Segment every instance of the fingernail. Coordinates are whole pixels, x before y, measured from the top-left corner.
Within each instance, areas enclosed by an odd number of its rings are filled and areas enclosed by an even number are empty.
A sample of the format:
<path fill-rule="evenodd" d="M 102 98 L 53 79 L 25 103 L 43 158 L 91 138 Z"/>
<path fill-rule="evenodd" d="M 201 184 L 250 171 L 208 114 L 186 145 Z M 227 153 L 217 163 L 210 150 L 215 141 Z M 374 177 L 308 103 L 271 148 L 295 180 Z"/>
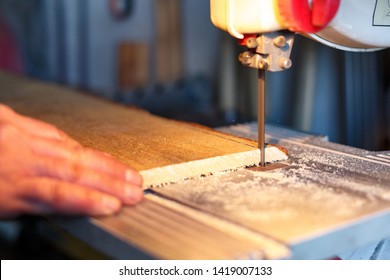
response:
<path fill-rule="evenodd" d="M 139 173 L 138 173 L 134 170 L 131 169 L 127 169 L 125 173 L 125 178 L 126 182 L 139 186 L 142 186 L 142 178 Z"/>
<path fill-rule="evenodd" d="M 105 196 L 103 200 L 104 210 L 104 214 L 112 214 L 116 212 L 120 209 L 121 205 L 121 203 L 119 199 L 113 197 L 107 196 Z"/>
<path fill-rule="evenodd" d="M 144 194 L 142 189 L 137 187 L 131 186 L 127 186 L 126 189 L 126 198 L 132 201 L 132 202 L 136 201 L 140 201 L 143 197 Z"/>

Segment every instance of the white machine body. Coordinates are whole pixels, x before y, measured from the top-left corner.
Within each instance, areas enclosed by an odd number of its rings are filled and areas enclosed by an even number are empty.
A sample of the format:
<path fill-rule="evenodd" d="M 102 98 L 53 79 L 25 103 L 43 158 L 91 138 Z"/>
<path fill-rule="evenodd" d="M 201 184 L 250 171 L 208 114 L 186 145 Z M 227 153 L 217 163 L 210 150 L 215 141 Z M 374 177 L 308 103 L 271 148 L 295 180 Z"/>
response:
<path fill-rule="evenodd" d="M 366 0 L 362 1 L 350 0 L 341 0 L 340 7 L 335 17 L 326 28 L 315 34 L 309 34 L 310 37 L 324 44 L 340 49 L 354 51 L 366 51 L 390 47 L 390 0 Z"/>
<path fill-rule="evenodd" d="M 274 6 L 274 0 L 210 0 L 210 5 L 211 19 L 214 25 L 223 30 L 228 32 L 233 36 L 239 39 L 243 38 L 245 34 L 256 34 L 270 32 L 285 29 L 280 20 L 277 19 L 277 13 Z"/>
<path fill-rule="evenodd" d="M 335 16 L 324 29 L 316 33 L 304 33 L 308 36 L 324 44 L 340 49 L 352 51 L 367 51 L 390 47 L 390 0 L 366 0 L 362 1 L 350 0 L 341 0 L 338 10 Z M 258 34 L 271 32 L 290 28 L 284 20 L 278 7 L 278 1 L 285 1 L 283 0 L 210 0 L 211 18 L 213 24 L 219 28 L 228 32 L 233 36 L 242 40 L 245 34 Z"/>

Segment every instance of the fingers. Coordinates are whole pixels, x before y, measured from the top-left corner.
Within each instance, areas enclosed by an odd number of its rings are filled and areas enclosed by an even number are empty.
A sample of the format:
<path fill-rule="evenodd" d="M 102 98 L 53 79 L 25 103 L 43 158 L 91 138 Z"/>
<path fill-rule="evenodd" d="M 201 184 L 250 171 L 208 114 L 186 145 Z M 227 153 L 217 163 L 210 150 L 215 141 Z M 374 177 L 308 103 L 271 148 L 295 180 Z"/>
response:
<path fill-rule="evenodd" d="M 49 165 L 55 164 L 50 161 L 46 165 L 43 161 L 47 158 L 50 158 L 54 160 L 62 160 L 57 164 L 66 165 L 66 170 L 80 170 L 79 173 L 85 172 L 89 169 L 101 172 L 133 185 L 141 187 L 142 183 L 142 178 L 139 173 L 126 165 L 101 152 L 79 146 L 75 146 L 70 144 L 50 139 L 40 138 L 30 142 L 31 148 L 40 160 L 40 164 L 39 165 L 40 171 L 44 173 L 45 168 L 50 168 L 50 176 L 61 178 L 60 174 L 55 174 L 57 168 Z M 77 175 L 73 176 L 70 171 L 66 174 L 71 174 L 69 177 L 77 177 Z"/>
<path fill-rule="evenodd" d="M 24 116 L 18 115 L 18 117 L 21 120 L 17 124 L 19 128 L 34 136 L 52 139 L 54 139 L 78 146 L 82 145 L 70 137 L 64 132 L 52 125 L 41 121 Z"/>
<path fill-rule="evenodd" d="M 49 178 L 31 178 L 33 179 L 25 180 L 21 185 L 21 198 L 26 204 L 26 212 L 36 214 L 50 214 L 54 213 L 96 215 L 110 215 L 120 210 L 121 206 L 121 201 L 116 197 L 91 189 L 86 188 L 73 184 Z"/>
<path fill-rule="evenodd" d="M 7 106 L 0 104 L 0 120 L 10 122 L 24 132 L 27 131 L 31 138 L 28 142 L 35 153 L 38 157 L 46 156 L 53 157 L 76 163 L 117 177 L 128 182 L 128 183 L 141 186 L 142 184 L 142 178 L 139 173 L 108 155 L 94 150 L 85 148 L 52 125 L 43 122 L 19 115 Z"/>
<path fill-rule="evenodd" d="M 0 127 L 3 123 L 1 144 L 2 152 L 0 164 L 0 185 L 3 178 L 3 189 L 0 193 L 9 193 L 5 197 L 0 199 L 0 214 L 12 215 L 16 213 L 54 213 L 100 215 L 112 214 L 120 209 L 122 204 L 132 205 L 143 199 L 142 178 L 138 172 L 108 155 L 94 150 L 83 147 L 53 126 L 15 113 L 9 108 L 0 104 Z"/>
<path fill-rule="evenodd" d="M 0 120 L 2 120 L 6 118 L 10 115 L 15 114 L 15 112 L 9 107 L 5 105 L 0 103 Z"/>
<path fill-rule="evenodd" d="M 79 143 L 71 138 L 63 132 L 54 126 L 50 124 L 25 116 L 18 114 L 7 106 L 0 104 L 0 119 L 9 123 L 13 125 L 21 130 L 34 136 L 55 139 L 62 141 L 66 141 L 75 145 L 80 145 Z"/>
<path fill-rule="evenodd" d="M 94 189 L 117 197 L 125 204 L 133 204 L 139 202 L 143 197 L 143 191 L 139 185 L 128 183 L 124 180 L 121 180 L 106 173 L 94 170 L 84 165 L 81 165 L 77 162 L 68 161 L 52 158 L 46 158 L 44 159 L 37 159 L 36 164 L 38 175 L 62 180 L 70 183 L 79 185 Z M 61 165 L 61 169 L 57 167 Z"/>
<path fill-rule="evenodd" d="M 137 172 L 125 165 L 102 153 L 89 149 L 78 147 L 70 146 L 55 140 L 40 138 L 31 143 L 34 150 L 38 155 L 34 162 L 35 175 L 42 177 L 44 176 L 65 181 L 73 184 L 77 184 L 103 192 L 118 197 L 124 204 L 133 204 L 143 199 L 142 178 Z"/>

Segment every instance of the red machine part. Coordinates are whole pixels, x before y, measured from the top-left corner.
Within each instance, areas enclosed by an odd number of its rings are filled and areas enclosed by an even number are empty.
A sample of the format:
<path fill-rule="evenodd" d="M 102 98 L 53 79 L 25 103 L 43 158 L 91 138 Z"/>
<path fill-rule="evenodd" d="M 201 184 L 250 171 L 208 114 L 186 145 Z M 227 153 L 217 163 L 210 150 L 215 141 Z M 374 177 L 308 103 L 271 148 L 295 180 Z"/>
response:
<path fill-rule="evenodd" d="M 289 30 L 297 32 L 310 33 L 314 33 L 319 31 L 325 27 L 333 18 L 336 14 L 338 10 L 340 4 L 340 0 L 313 0 L 310 6 L 308 0 L 278 0 L 278 6 L 280 11 L 280 15 L 283 20 L 286 24 Z"/>
<path fill-rule="evenodd" d="M 242 46 L 246 46 L 247 44 L 248 39 L 253 38 L 255 39 L 257 36 L 256 34 L 244 34 L 244 37 L 242 39 L 238 39 L 238 44 Z"/>

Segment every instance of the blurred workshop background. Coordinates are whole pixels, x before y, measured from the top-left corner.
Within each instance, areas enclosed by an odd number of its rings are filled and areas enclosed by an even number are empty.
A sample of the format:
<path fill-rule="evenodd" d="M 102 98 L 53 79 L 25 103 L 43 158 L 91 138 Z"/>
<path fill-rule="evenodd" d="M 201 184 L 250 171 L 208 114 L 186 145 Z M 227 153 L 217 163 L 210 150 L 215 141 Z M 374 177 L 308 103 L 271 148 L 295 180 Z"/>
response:
<path fill-rule="evenodd" d="M 237 57 L 241 50 L 235 39 L 214 27 L 210 21 L 209 0 L 0 0 L 0 69 L 10 71 L 52 83 L 57 83 L 125 104 L 138 106 L 161 116 L 204 124 L 213 127 L 253 121 L 257 119 L 257 71 L 243 66 L 238 61 Z M 349 53 L 327 47 L 301 36 L 296 36 L 292 54 L 293 67 L 283 72 L 267 74 L 267 89 L 266 122 L 328 136 L 330 141 L 370 150 L 390 150 L 390 51 L 386 50 L 370 53 Z M 0 227 L 0 250 L 9 246 L 8 257 L 23 258 L 62 258 L 66 256 L 53 250 L 42 241 L 42 230 L 36 229 L 34 223 L 25 222 L 22 230 L 19 224 L 9 224 L 1 222 Z"/>
<path fill-rule="evenodd" d="M 10 56 L 6 50 L 13 49 L 8 41 L 13 38 L 20 58 L 1 66 L 32 77 L 81 89 L 118 102 L 140 106 L 153 113 L 171 118 L 201 123 L 213 127 L 255 120 L 257 116 L 256 108 L 257 90 L 256 71 L 240 65 L 236 58 L 241 50 L 235 39 L 214 27 L 210 21 L 209 0 L 41 0 L 0 0 L 0 44 L 1 56 Z M 267 122 L 328 136 L 331 141 L 371 150 L 390 150 L 390 87 L 389 70 L 390 54 L 388 50 L 371 53 L 349 53 L 333 49 L 297 35 L 292 54 L 293 67 L 281 73 L 267 74 Z"/>

